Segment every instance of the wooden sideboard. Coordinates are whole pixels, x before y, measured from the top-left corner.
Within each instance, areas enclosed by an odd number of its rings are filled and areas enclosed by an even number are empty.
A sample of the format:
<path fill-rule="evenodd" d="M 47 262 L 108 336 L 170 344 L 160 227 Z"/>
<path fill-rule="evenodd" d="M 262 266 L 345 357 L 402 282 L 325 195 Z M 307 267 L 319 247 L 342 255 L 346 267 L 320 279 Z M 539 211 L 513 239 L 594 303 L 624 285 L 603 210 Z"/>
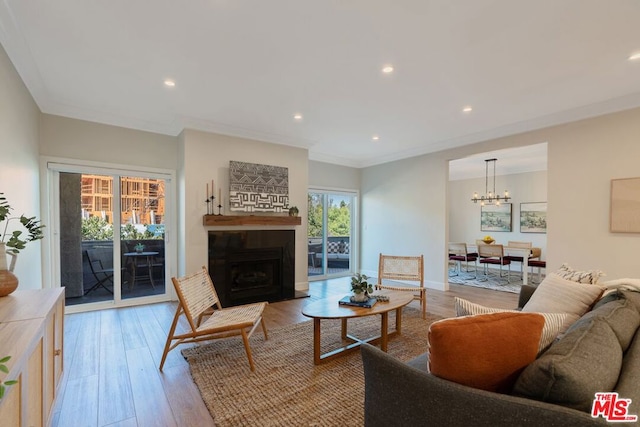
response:
<path fill-rule="evenodd" d="M 0 381 L 18 380 L 17 384 L 7 387 L 6 393 L 0 402 L 0 424 L 10 426 L 48 426 L 51 422 L 52 411 L 63 370 L 64 294 L 64 288 L 17 291 L 5 297 L 0 298 L 0 357 L 12 356 L 6 364 L 9 370 L 8 375 L 0 371 Z"/>

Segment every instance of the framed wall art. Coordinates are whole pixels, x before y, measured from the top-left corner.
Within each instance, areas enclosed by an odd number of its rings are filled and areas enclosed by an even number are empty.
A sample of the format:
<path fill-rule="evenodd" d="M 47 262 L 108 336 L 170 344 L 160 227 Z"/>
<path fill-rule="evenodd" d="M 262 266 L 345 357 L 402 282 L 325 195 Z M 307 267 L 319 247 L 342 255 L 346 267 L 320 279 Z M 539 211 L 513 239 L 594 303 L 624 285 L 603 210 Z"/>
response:
<path fill-rule="evenodd" d="M 640 178 L 627 178 L 625 179 L 611 179 L 611 186 L 610 209 L 610 232 L 633 233 L 640 233 Z"/>
<path fill-rule="evenodd" d="M 528 202 L 520 204 L 520 232 L 525 233 L 546 233 L 547 229 L 547 222 L 546 218 L 547 208 L 547 202 Z"/>
<path fill-rule="evenodd" d="M 284 212 L 288 210 L 289 206 L 288 183 L 288 168 L 284 167 L 243 162 L 235 161 L 230 161 L 230 195 L 229 199 L 231 211 L 252 212 Z"/>
<path fill-rule="evenodd" d="M 481 206 L 481 231 L 504 232 L 512 232 L 512 205 L 508 203 L 498 205 L 489 205 Z"/>

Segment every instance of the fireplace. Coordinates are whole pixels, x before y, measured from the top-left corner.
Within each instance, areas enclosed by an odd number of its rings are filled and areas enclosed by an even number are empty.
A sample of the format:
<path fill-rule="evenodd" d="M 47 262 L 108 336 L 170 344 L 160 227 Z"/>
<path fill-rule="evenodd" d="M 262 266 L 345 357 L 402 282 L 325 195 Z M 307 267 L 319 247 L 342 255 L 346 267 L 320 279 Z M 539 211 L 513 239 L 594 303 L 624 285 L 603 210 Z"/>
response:
<path fill-rule="evenodd" d="M 220 299 L 223 306 L 231 306 L 262 301 L 274 302 L 293 298 L 295 291 L 295 230 L 246 230 L 242 231 L 208 231 L 208 251 L 209 271 Z"/>

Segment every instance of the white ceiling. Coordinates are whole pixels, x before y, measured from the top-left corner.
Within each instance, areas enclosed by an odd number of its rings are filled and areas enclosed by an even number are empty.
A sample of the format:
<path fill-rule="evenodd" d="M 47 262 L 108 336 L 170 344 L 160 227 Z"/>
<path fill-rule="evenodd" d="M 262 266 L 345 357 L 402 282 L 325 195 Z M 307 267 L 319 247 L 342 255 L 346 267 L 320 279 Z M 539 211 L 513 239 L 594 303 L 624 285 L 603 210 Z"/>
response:
<path fill-rule="evenodd" d="M 93 1 L 81 0 L 0 0 L 0 40 L 42 112 L 173 135 L 186 127 L 308 148 L 311 159 L 358 167 L 362 167 L 614 111 L 640 106 L 640 61 L 627 61 L 628 56 L 640 50 L 640 0 L 563 0 L 327 0 L 317 1 L 283 0 Z M 393 64 L 396 71 L 390 75 L 381 74 L 383 64 Z M 173 78 L 177 86 L 167 89 L 162 81 Z M 301 123 L 293 120 L 294 112 L 304 114 Z M 474 107 L 470 114 L 461 111 L 466 104 Z"/>
<path fill-rule="evenodd" d="M 484 178 L 488 174 L 489 178 L 494 175 L 493 163 L 486 164 L 485 160 L 490 159 L 497 159 L 495 163 L 495 175 L 497 176 L 540 171 L 547 171 L 547 143 L 540 143 L 527 146 L 485 152 L 459 159 L 449 161 L 449 180 L 460 180 L 476 178 Z"/>

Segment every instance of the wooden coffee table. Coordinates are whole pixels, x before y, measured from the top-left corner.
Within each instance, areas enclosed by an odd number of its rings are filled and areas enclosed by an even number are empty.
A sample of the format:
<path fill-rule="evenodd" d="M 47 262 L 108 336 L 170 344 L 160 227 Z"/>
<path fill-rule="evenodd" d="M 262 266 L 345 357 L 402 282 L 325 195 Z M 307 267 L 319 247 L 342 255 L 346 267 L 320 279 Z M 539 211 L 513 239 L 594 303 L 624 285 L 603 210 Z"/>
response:
<path fill-rule="evenodd" d="M 402 309 L 413 300 L 413 295 L 407 292 L 389 291 L 376 291 L 376 294 L 381 294 L 390 297 L 388 302 L 378 302 L 371 308 L 364 308 L 351 306 L 339 305 L 338 302 L 344 295 L 335 296 L 316 301 L 303 308 L 302 314 L 313 319 L 314 325 L 314 364 L 318 365 L 339 355 L 356 349 L 363 343 L 371 343 L 380 341 L 380 348 L 386 352 L 389 336 L 401 333 L 402 319 Z M 352 341 L 347 345 L 322 354 L 320 349 L 321 337 L 321 323 L 322 319 L 340 319 L 342 323 L 341 335 L 343 340 Z M 361 339 L 347 333 L 347 319 L 373 315 L 381 315 L 381 328 L 379 336 Z M 396 309 L 396 320 L 395 330 L 390 333 L 388 331 L 388 313 Z"/>

